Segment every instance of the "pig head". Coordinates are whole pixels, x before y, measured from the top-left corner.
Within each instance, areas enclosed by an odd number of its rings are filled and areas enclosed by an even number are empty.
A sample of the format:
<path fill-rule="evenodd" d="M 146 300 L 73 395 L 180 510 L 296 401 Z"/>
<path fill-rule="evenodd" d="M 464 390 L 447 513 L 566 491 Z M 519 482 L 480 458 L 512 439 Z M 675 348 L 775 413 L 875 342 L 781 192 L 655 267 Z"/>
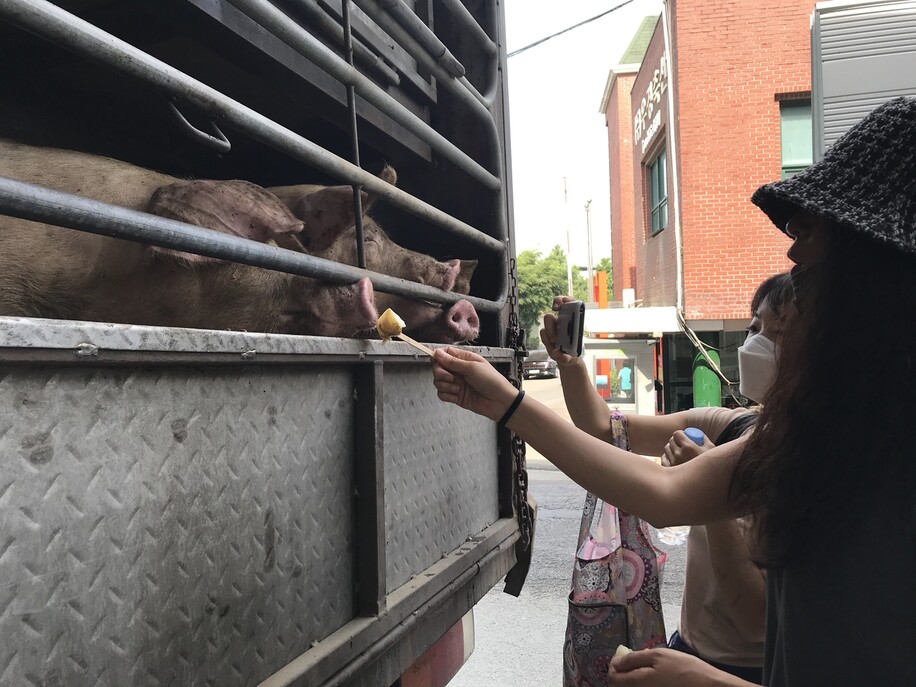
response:
<path fill-rule="evenodd" d="M 352 186 L 319 187 L 293 186 L 270 188 L 271 192 L 283 201 L 304 225 L 297 237 L 305 250 L 312 254 L 349 265 L 357 265 L 357 243 Z M 377 199 L 375 195 L 363 192 L 361 196 L 364 255 L 367 269 L 406 280 L 466 295 L 470 290 L 470 282 L 478 261 L 453 259 L 442 262 L 432 257 L 400 246 L 367 214 Z M 412 336 L 435 342 L 456 343 L 473 341 L 479 336 L 480 322 L 473 305 L 465 299 L 448 307 L 422 300 L 376 292 L 375 305 L 380 312 L 390 307 L 405 320 Z M 381 179 L 393 185 L 397 183 L 397 174 L 393 168 L 387 165 L 380 174 Z"/>
<path fill-rule="evenodd" d="M 358 266 L 357 239 L 352 186 L 290 186 L 262 189 L 246 182 L 232 181 L 182 181 L 160 188 L 152 196 L 148 211 L 159 215 L 304 252 L 332 261 Z M 396 244 L 368 213 L 377 197 L 363 192 L 361 196 L 364 256 L 366 269 L 444 290 L 467 294 L 477 261 L 450 260 L 443 262 Z M 390 307 L 405 319 L 412 334 L 433 342 L 454 343 L 473 341 L 479 334 L 479 319 L 472 304 L 464 300 L 447 307 L 432 302 L 375 292 L 375 305 L 378 312 Z M 388 165 L 379 176 L 389 184 L 396 184 L 396 172 Z M 200 261 L 198 256 L 180 255 L 187 261 Z"/>

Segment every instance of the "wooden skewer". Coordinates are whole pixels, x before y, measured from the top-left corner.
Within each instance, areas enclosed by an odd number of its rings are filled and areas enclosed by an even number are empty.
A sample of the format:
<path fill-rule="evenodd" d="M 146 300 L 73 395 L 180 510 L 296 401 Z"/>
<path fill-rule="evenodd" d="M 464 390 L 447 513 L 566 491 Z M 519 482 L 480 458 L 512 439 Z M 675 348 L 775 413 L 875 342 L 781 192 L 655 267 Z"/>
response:
<path fill-rule="evenodd" d="M 434 358 L 434 354 L 433 350 L 415 340 L 403 333 L 395 335 L 395 337 L 413 346 L 427 355 Z"/>

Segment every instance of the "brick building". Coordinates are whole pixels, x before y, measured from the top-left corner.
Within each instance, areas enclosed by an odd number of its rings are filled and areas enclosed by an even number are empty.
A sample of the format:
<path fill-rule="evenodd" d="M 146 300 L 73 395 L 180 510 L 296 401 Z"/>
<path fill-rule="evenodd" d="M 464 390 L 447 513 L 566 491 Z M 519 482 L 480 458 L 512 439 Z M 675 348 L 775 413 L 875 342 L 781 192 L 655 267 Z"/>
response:
<path fill-rule="evenodd" d="M 694 398 L 696 347 L 678 323 L 681 314 L 690 330 L 718 352 L 720 368 L 728 379 L 737 382 L 736 348 L 743 340 L 752 292 L 764 278 L 791 266 L 785 255 L 789 242 L 748 199 L 759 185 L 793 173 L 811 162 L 811 135 L 809 22 L 814 3 L 809 0 L 762 0 L 756 3 L 703 0 L 667 0 L 664 15 L 645 19 L 617 67 L 611 69 L 601 106 L 608 128 L 615 305 L 641 306 L 589 312 L 586 325 L 591 334 L 617 337 L 622 347 L 652 347 L 654 360 L 644 368 L 645 378 L 658 392 L 654 410 L 670 412 L 694 405 L 726 402 L 729 390 L 723 386 L 721 398 Z"/>

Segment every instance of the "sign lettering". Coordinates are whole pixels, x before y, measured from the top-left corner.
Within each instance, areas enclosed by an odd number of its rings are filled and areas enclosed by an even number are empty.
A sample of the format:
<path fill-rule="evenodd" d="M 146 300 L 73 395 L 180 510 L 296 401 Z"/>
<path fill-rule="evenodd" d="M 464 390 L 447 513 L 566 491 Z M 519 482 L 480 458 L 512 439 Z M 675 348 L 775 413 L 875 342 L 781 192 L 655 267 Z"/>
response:
<path fill-rule="evenodd" d="M 668 82 L 666 54 L 663 53 L 641 100 L 634 116 L 634 126 L 635 140 L 640 142 L 643 153 L 661 126 L 661 107 L 662 99 L 667 90 Z"/>

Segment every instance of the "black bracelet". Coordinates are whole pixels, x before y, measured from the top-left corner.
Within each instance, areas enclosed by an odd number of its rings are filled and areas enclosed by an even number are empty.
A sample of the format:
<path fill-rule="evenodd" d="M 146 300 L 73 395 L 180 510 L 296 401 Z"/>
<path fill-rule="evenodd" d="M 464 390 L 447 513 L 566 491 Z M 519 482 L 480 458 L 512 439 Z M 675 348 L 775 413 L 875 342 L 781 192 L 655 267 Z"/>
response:
<path fill-rule="evenodd" d="M 505 426 L 506 422 L 508 422 L 521 403 L 525 395 L 525 390 L 519 390 L 517 396 L 497 423 L 500 426 Z"/>

